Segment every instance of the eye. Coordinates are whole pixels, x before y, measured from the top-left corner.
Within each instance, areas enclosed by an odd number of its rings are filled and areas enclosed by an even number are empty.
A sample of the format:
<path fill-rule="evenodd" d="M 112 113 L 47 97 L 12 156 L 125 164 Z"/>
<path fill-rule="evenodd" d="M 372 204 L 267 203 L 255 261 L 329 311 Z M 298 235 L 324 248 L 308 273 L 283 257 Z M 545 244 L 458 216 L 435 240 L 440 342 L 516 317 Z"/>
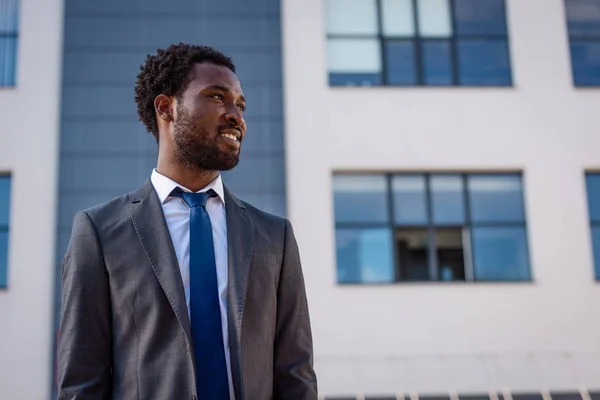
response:
<path fill-rule="evenodd" d="M 211 94 L 207 97 L 213 98 L 218 100 L 223 101 L 224 97 L 223 95 L 218 93 L 213 93 L 215 94 Z"/>
<path fill-rule="evenodd" d="M 246 106 L 244 105 L 240 105 L 242 104 L 238 105 L 237 104 L 238 109 L 242 112 L 244 112 L 246 110 Z"/>

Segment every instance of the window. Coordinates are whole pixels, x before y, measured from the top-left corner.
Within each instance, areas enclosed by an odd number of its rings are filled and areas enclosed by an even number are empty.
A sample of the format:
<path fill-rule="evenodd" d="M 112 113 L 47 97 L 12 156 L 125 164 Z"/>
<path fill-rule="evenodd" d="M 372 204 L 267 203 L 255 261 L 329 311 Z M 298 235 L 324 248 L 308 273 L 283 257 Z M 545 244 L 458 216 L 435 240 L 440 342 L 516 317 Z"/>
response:
<path fill-rule="evenodd" d="M 14 86 L 16 82 L 16 65 L 18 34 L 18 4 L 17 0 L 0 0 L 0 87 L 5 86 Z"/>
<path fill-rule="evenodd" d="M 336 234 L 337 278 L 339 283 L 385 283 L 415 281 L 527 281 L 531 279 L 530 272 L 521 174 L 336 174 L 333 179 Z"/>
<path fill-rule="evenodd" d="M 570 49 L 574 86 L 600 86 L 600 0 L 565 0 L 565 5 L 567 17 L 567 21 L 570 43 Z"/>
<path fill-rule="evenodd" d="M 592 246 L 593 252 L 595 276 L 596 280 L 600 280 L 600 173 L 588 173 L 586 176 L 586 181 L 588 201 L 588 207 L 591 230 Z"/>
<path fill-rule="evenodd" d="M 8 253 L 8 246 L 10 199 L 10 177 L 0 175 L 0 288 L 5 288 L 7 285 L 7 275 Z"/>
<path fill-rule="evenodd" d="M 329 82 L 331 86 L 359 85 L 370 86 L 384 85 L 411 86 L 512 86 L 504 0 L 326 0 L 326 20 Z"/>

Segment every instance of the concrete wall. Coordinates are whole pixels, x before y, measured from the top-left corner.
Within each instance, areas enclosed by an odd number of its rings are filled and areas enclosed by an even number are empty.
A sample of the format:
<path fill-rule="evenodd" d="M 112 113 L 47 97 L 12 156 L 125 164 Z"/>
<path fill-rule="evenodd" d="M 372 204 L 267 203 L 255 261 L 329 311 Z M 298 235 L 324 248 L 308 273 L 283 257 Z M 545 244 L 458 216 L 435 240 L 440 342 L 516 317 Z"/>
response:
<path fill-rule="evenodd" d="M 586 168 L 600 168 L 599 91 L 573 89 L 563 0 L 506 0 L 514 88 L 330 88 L 327 83 L 324 5 L 323 0 L 285 0 L 283 8 L 288 213 L 294 225 L 302 253 L 314 329 L 316 364 L 322 394 L 393 393 L 397 391 L 446 392 L 453 390 L 476 392 L 506 388 L 517 390 L 600 388 L 600 322 L 598 315 L 600 288 L 594 280 L 584 176 Z M 522 170 L 533 282 L 517 284 L 421 284 L 341 287 L 336 284 L 335 244 L 332 187 L 332 172 L 345 170 L 382 171 L 453 171 Z"/>
<path fill-rule="evenodd" d="M 54 267 L 56 199 L 57 185 L 59 104 L 63 15 L 63 4 L 62 0 L 35 1 L 25 0 L 20 2 L 20 25 L 17 67 L 17 82 L 15 88 L 0 88 L 0 113 L 2 120 L 0 131 L 0 171 L 12 173 L 8 276 L 8 288 L 0 291 L 0 318 L 3 322 L 0 331 L 0 399 L 47 399 L 51 376 L 52 320 L 52 306 Z"/>

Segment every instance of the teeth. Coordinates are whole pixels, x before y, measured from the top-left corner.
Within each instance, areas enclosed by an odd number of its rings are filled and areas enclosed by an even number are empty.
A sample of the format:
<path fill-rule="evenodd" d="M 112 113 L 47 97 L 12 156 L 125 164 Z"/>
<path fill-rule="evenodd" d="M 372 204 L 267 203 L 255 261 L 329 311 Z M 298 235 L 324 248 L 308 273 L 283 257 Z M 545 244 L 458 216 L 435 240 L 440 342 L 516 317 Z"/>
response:
<path fill-rule="evenodd" d="M 238 140 L 234 135 L 230 134 L 222 134 L 222 136 L 229 138 L 233 140 L 238 141 Z"/>

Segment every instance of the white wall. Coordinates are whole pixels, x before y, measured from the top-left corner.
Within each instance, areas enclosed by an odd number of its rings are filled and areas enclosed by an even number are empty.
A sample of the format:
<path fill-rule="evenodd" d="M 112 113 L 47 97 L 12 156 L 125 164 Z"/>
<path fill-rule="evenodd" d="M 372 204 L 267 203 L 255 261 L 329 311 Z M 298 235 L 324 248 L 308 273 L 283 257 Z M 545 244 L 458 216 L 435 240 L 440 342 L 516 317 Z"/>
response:
<path fill-rule="evenodd" d="M 445 392 L 452 390 L 476 392 L 507 388 L 513 390 L 576 389 L 583 386 L 600 389 L 600 287 L 594 280 L 584 176 L 585 169 L 600 167 L 600 90 L 573 89 L 563 0 L 506 0 L 514 88 L 329 88 L 327 82 L 323 0 L 283 0 L 283 10 L 288 208 L 301 248 L 314 332 L 317 371 L 322 394 L 391 393 L 396 391 Z M 344 287 L 336 285 L 331 176 L 333 171 L 354 170 L 409 171 L 472 171 L 523 170 L 531 265 L 534 282 L 515 284 L 411 284 L 386 286 Z"/>
<path fill-rule="evenodd" d="M 58 149 L 63 2 L 59 0 L 34 1 L 22 0 L 20 6 L 20 23 L 16 88 L 0 88 L 0 171 L 12 173 L 8 276 L 8 288 L 0 291 L 0 318 L 2 325 L 0 332 L 0 399 L 15 400 L 23 399 L 32 400 L 49 398 L 51 376 L 53 303 L 55 231 Z"/>

